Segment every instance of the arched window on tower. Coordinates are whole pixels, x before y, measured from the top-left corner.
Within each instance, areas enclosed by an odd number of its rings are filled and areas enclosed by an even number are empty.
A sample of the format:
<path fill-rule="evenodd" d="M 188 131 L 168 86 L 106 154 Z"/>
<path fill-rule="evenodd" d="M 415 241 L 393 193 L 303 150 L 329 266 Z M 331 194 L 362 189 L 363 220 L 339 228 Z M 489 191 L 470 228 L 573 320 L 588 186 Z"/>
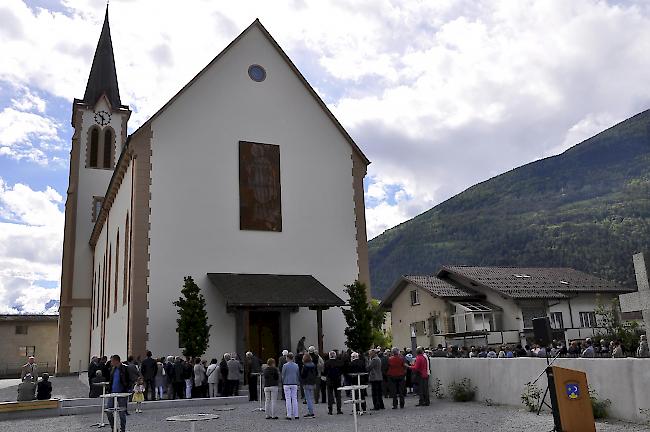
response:
<path fill-rule="evenodd" d="M 98 168 L 99 143 L 99 128 L 93 127 L 90 132 L 89 154 L 88 165 L 89 168 Z"/>
<path fill-rule="evenodd" d="M 104 132 L 103 153 L 103 168 L 113 168 L 113 158 L 114 140 L 114 136 L 112 128 L 106 128 Z"/>

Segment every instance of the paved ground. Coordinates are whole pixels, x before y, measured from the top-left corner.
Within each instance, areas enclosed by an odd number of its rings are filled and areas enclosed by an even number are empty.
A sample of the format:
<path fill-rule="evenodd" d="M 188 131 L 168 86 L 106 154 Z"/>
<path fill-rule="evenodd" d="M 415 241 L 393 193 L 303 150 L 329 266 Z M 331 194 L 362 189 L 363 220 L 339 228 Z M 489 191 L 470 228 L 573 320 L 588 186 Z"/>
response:
<path fill-rule="evenodd" d="M 56 398 L 75 398 L 88 397 L 88 387 L 79 381 L 78 377 L 74 376 L 68 376 L 64 377 L 54 377 L 50 378 L 53 386 L 52 396 Z M 7 380 L 0 380 L 0 401 L 15 401 L 17 397 L 17 387 L 20 381 L 20 380 L 9 379 Z"/>
<path fill-rule="evenodd" d="M 397 431 L 416 430 L 455 431 L 547 431 L 552 429 L 552 417 L 548 415 L 537 416 L 531 413 L 512 408 L 487 406 L 480 403 L 456 403 L 448 401 L 433 401 L 432 407 L 420 408 L 413 406 L 417 402 L 412 398 L 408 398 L 405 410 L 394 410 L 390 409 L 361 417 L 359 423 L 359 431 Z M 348 405 L 344 409 L 348 414 L 329 416 L 326 411 L 326 406 L 322 404 L 316 405 L 316 419 L 284 420 L 282 405 L 278 420 L 264 420 L 264 413 L 252 412 L 257 403 L 234 405 L 235 410 L 217 412 L 221 419 L 197 425 L 197 431 L 245 431 L 249 430 L 257 432 L 278 431 L 297 431 L 324 432 L 353 430 L 353 421 Z M 93 430 L 89 426 L 97 420 L 98 415 L 84 415 L 28 420 L 15 420 L 3 421 L 0 429 L 4 432 L 54 432 L 59 431 L 72 432 Z M 166 422 L 165 418 L 172 415 L 205 412 L 214 413 L 213 408 L 197 406 L 193 408 L 149 410 L 142 414 L 131 414 L 127 421 L 127 431 L 139 431 L 146 430 L 184 432 L 190 430 L 189 425 Z M 648 431 L 648 426 L 616 422 L 598 424 L 596 430 L 606 432 L 625 432 Z M 306 412 L 305 405 L 300 405 L 301 415 Z"/>
<path fill-rule="evenodd" d="M 8 387 L 15 386 L 16 386 L 20 383 L 20 379 L 3 379 L 1 380 L 0 381 L 0 389 L 4 389 Z"/>

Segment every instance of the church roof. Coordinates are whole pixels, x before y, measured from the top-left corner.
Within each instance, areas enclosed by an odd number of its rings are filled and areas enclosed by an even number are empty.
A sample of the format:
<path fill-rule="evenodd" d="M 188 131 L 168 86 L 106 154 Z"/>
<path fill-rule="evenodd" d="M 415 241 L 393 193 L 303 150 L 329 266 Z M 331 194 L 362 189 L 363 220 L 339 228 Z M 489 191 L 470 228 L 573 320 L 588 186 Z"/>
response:
<path fill-rule="evenodd" d="M 121 106 L 117 77 L 110 31 L 107 7 L 102 29 L 96 49 L 84 96 L 82 101 L 89 105 L 93 106 L 104 93 L 111 104 L 115 109 Z"/>
<path fill-rule="evenodd" d="M 350 145 L 354 151 L 367 166 L 371 163 L 356 143 L 335 117 L 324 102 L 315 91 L 288 56 L 258 19 L 257 19 L 241 33 L 208 64 L 162 107 L 145 122 L 140 128 L 145 127 L 161 114 L 214 64 L 218 61 L 253 28 L 257 27 L 270 42 L 290 68 L 296 75 L 309 93 L 314 99 Z M 134 134 L 138 132 L 139 129 L 134 132 Z"/>
<path fill-rule="evenodd" d="M 227 307 L 320 307 L 324 308 L 345 305 L 345 302 L 311 275 L 240 274 L 230 273 L 208 273 L 208 277 L 214 286 L 221 292 L 225 299 Z"/>

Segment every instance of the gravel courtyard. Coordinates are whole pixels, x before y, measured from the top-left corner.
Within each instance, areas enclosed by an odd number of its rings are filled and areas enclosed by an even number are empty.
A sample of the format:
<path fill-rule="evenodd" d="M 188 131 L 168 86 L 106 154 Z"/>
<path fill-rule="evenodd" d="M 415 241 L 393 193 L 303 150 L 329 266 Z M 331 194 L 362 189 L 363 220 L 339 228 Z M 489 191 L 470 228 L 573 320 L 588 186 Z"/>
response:
<path fill-rule="evenodd" d="M 360 417 L 359 422 L 359 431 L 395 431 L 418 430 L 453 431 L 532 431 L 539 432 L 552 430 L 552 417 L 548 414 L 540 416 L 513 408 L 487 406 L 480 403 L 455 403 L 448 401 L 432 401 L 432 406 L 427 408 L 414 407 L 416 400 L 409 398 L 405 410 L 386 410 Z M 131 414 L 127 419 L 127 431 L 189 431 L 189 424 L 165 422 L 165 418 L 172 415 L 192 413 L 215 413 L 221 416 L 218 420 L 198 423 L 196 431 L 253 431 L 257 432 L 278 431 L 353 431 L 353 418 L 349 413 L 351 408 L 347 404 L 344 408 L 347 414 L 328 416 L 325 404 L 316 405 L 316 419 L 284 420 L 283 402 L 280 402 L 279 420 L 264 420 L 265 413 L 251 411 L 259 405 L 255 403 L 232 405 L 235 410 L 215 412 L 212 407 L 202 407 L 171 409 L 151 409 L 141 414 Z M 17 420 L 1 421 L 0 428 L 3 432 L 50 432 L 61 431 L 70 432 L 95 430 L 89 426 L 97 421 L 98 414 L 27 420 Z M 597 431 L 614 432 L 649 431 L 650 427 L 620 422 L 597 423 Z M 305 405 L 300 405 L 301 414 L 306 412 Z"/>

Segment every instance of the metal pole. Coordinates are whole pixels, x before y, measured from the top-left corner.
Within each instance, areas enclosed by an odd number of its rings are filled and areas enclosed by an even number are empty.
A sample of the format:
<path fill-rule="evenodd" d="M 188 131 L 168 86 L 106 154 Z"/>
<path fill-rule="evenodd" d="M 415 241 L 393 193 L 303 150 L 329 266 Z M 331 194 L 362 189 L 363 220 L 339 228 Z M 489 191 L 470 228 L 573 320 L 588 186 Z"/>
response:
<path fill-rule="evenodd" d="M 263 408 L 262 407 L 262 397 L 264 394 L 264 387 L 262 387 L 262 382 L 264 379 L 264 374 L 263 376 L 260 372 L 260 390 L 261 391 L 257 392 L 257 397 L 260 401 L 260 411 L 267 411 Z"/>
<path fill-rule="evenodd" d="M 352 394 L 353 409 L 354 423 L 354 428 L 355 432 L 358 432 L 357 415 L 356 403 L 355 396 L 355 392 L 353 389 Z"/>
<path fill-rule="evenodd" d="M 113 432 L 118 432 L 118 413 L 117 409 L 118 405 L 118 397 L 116 396 L 114 397 L 113 412 Z M 127 399 L 127 403 L 128 405 L 128 401 Z"/>
<path fill-rule="evenodd" d="M 101 419 L 98 427 L 100 427 L 100 428 L 105 426 L 104 419 L 105 399 L 105 397 L 102 397 Z M 102 386 L 103 390 L 102 394 L 105 395 L 106 393 L 106 386 L 104 385 Z"/>

